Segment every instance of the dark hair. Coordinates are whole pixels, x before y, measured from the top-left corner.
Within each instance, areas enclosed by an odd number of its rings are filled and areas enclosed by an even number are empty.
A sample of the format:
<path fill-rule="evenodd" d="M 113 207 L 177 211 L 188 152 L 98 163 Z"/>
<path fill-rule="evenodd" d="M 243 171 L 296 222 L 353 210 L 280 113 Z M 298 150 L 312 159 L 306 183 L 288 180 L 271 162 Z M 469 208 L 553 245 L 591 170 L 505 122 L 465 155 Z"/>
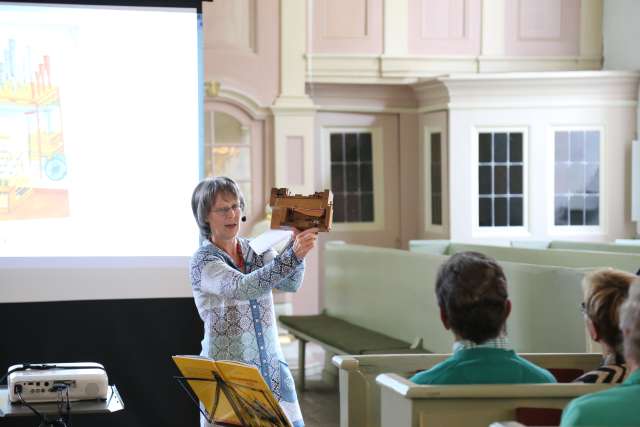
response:
<path fill-rule="evenodd" d="M 503 331 L 507 316 L 506 307 L 506 302 L 508 298 L 506 278 L 502 269 L 495 260 L 483 254 L 476 252 L 461 252 L 452 256 L 440 267 L 436 283 L 436 293 L 439 305 L 445 312 L 451 329 L 461 338 L 472 341 L 478 344 L 498 336 Z"/>
<path fill-rule="evenodd" d="M 619 311 L 622 304 L 627 298 L 630 286 L 636 278 L 632 273 L 610 269 L 598 269 L 586 275 L 583 281 L 586 292 L 585 307 L 585 313 L 592 322 L 602 341 L 612 348 L 620 358 L 624 355 L 622 347 L 623 341 L 622 333 L 619 327 Z"/>
<path fill-rule="evenodd" d="M 209 239 L 211 235 L 211 230 L 207 219 L 210 211 L 216 199 L 219 194 L 224 194 L 232 196 L 239 200 L 241 209 L 244 210 L 245 203 L 243 195 L 235 181 L 230 178 L 222 176 L 204 178 L 195 188 L 192 194 L 191 204 L 193 213 L 203 239 Z"/>

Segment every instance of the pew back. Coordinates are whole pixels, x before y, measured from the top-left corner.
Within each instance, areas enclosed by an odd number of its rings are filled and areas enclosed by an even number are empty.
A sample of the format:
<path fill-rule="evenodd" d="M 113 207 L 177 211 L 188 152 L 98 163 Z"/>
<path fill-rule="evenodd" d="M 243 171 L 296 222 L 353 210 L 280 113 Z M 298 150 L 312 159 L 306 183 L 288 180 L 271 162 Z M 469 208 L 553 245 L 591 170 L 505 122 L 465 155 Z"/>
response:
<path fill-rule="evenodd" d="M 434 353 L 448 353 L 452 344 L 452 335 L 442 327 L 434 289 L 436 272 L 447 256 L 330 242 L 326 245 L 325 262 L 324 305 L 328 314 L 355 324 L 407 342 L 422 338 L 424 348 Z M 582 299 L 581 281 L 585 271 L 576 269 L 507 262 L 501 262 L 507 278 L 512 310 L 507 326 L 510 342 L 518 352 L 550 352 L 579 353 L 587 350 L 587 340 L 579 304 Z"/>
<path fill-rule="evenodd" d="M 585 268 L 592 269 L 600 267 L 610 267 L 634 273 L 640 268 L 640 252 L 636 252 L 632 249 L 619 249 L 619 251 L 600 251 L 580 249 L 569 249 L 568 244 L 562 249 L 551 249 L 530 246 L 536 242 L 529 242 L 526 247 L 513 247 L 490 245 L 484 245 L 452 242 L 447 240 L 411 240 L 409 244 L 410 251 L 428 253 L 436 255 L 450 255 L 464 251 L 474 251 L 483 253 L 501 261 L 573 268 Z M 617 245 L 621 248 L 635 248 L 632 246 Z"/>
<path fill-rule="evenodd" d="M 352 355 L 334 356 L 332 362 L 339 370 L 340 404 L 340 423 L 341 427 L 380 426 L 380 389 L 376 383 L 376 378 L 379 374 L 392 372 L 406 378 L 419 371 L 429 369 L 449 357 L 451 354 L 429 354 L 427 355 Z M 602 355 L 595 353 L 556 354 L 542 353 L 520 353 L 521 356 L 539 366 L 549 369 L 574 369 L 587 372 L 600 366 Z"/>
<path fill-rule="evenodd" d="M 494 422 L 515 419 L 516 408 L 526 407 L 563 409 L 572 399 L 585 394 L 603 390 L 611 386 L 600 384 L 529 384 L 499 385 L 417 385 L 395 374 L 381 374 L 376 379 L 381 388 L 380 417 L 381 425 L 391 425 L 399 427 L 466 426 L 464 427 L 487 426 Z"/>
<path fill-rule="evenodd" d="M 511 247 L 542 249 L 552 249 L 573 250 L 586 251 L 609 252 L 619 253 L 640 254 L 640 244 L 633 245 L 620 243 L 588 242 L 561 240 L 511 240 Z"/>

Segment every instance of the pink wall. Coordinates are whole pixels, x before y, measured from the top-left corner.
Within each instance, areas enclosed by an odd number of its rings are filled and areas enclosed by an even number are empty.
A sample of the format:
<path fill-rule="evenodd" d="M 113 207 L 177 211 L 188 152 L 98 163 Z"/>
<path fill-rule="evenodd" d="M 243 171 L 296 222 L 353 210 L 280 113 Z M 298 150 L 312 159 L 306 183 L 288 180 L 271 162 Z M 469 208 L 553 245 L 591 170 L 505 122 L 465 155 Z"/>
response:
<path fill-rule="evenodd" d="M 372 109 L 417 108 L 418 106 L 414 93 L 411 87 L 407 85 L 398 85 L 386 84 L 372 85 L 352 84 L 310 83 L 307 86 L 307 92 L 309 96 L 313 98 L 314 104 L 322 106 L 329 106 L 357 108 L 362 108 L 362 111 L 369 111 Z"/>
<path fill-rule="evenodd" d="M 408 50 L 410 54 L 440 55 L 444 54 L 453 55 L 478 55 L 480 51 L 481 29 L 481 0 L 409 0 L 408 35 Z"/>
<path fill-rule="evenodd" d="M 217 0 L 213 2 L 203 2 L 204 44 L 204 66 L 205 80 L 217 80 L 246 94 L 255 99 L 263 106 L 270 106 L 279 93 L 279 64 L 280 60 L 279 41 L 279 0 Z"/>
<path fill-rule="evenodd" d="M 324 53 L 381 54 L 383 47 L 383 7 L 382 0 L 319 0 L 313 2 L 313 6 L 311 23 L 312 27 L 310 32 L 312 39 L 309 47 L 313 53 Z"/>
<path fill-rule="evenodd" d="M 546 56 L 579 55 L 580 9 L 580 0 L 507 0 L 506 5 L 505 47 L 507 56 Z"/>

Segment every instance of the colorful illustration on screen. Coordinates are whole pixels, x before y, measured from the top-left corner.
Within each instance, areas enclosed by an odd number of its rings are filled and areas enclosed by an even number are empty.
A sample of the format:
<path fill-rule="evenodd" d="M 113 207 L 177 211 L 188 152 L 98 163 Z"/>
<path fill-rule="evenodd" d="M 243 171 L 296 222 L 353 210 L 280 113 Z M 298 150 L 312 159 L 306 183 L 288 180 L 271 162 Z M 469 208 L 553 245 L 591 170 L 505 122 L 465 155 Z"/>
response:
<path fill-rule="evenodd" d="M 55 60 L 42 48 L 19 42 L 15 37 L 0 40 L 0 220 L 54 218 L 68 217 L 69 213 L 69 199 L 67 181 L 67 160 L 65 155 L 59 85 L 55 81 Z"/>

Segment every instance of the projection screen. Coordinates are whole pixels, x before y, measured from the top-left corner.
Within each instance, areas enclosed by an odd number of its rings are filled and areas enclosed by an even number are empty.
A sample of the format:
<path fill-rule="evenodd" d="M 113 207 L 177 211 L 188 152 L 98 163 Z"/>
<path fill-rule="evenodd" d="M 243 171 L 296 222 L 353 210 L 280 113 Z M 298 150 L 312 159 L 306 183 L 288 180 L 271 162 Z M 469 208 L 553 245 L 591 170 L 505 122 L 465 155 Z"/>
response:
<path fill-rule="evenodd" d="M 186 261 L 199 242 L 190 207 L 190 194 L 200 175 L 202 88 L 200 50 L 200 19 L 196 8 L 107 6 L 13 3 L 0 3 L 0 290 L 7 300 L 33 299 L 27 295 L 52 291 L 74 299 L 95 297 L 95 291 L 83 291 L 80 296 L 73 282 L 81 270 L 98 280 L 97 273 L 119 270 L 119 274 L 178 268 L 182 274 Z M 131 293 L 126 279 L 121 290 L 97 297 L 145 296 L 144 291 Z M 66 277 L 67 284 L 57 283 L 53 272 Z M 161 295 L 176 293 L 165 285 Z M 182 280 L 178 294 L 185 294 Z M 32 277 L 38 270 L 44 277 Z"/>

